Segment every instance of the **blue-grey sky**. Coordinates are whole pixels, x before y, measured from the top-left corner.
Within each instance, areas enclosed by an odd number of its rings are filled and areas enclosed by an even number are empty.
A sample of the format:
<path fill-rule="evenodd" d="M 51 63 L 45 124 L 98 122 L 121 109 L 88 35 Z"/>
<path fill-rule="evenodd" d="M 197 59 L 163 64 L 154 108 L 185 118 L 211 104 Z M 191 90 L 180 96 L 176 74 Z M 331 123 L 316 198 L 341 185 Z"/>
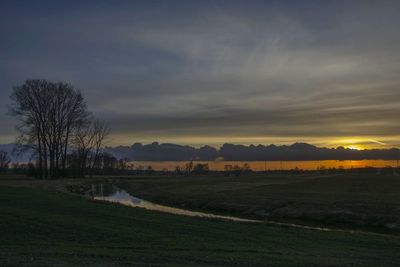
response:
<path fill-rule="evenodd" d="M 109 123 L 112 131 L 110 144 L 159 141 L 189 144 L 252 143 L 290 143 L 294 141 L 306 141 L 317 145 L 396 146 L 400 143 L 400 1 L 118 1 L 10 1 L 0 1 L 0 143 L 13 142 L 15 134 L 14 120 L 6 115 L 12 86 L 21 84 L 27 78 L 38 78 L 69 82 L 82 91 L 90 108 L 96 115 Z"/>

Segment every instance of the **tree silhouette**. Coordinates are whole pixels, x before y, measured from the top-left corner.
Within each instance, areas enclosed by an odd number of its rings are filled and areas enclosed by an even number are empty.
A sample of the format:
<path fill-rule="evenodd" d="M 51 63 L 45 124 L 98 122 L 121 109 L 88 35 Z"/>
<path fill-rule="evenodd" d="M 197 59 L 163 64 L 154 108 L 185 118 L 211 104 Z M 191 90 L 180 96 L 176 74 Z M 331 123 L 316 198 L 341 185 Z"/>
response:
<path fill-rule="evenodd" d="M 105 123 L 95 120 L 81 125 L 77 130 L 72 141 L 72 146 L 75 150 L 79 168 L 79 172 L 82 177 L 89 172 L 92 176 L 93 171 L 99 160 L 99 156 L 100 150 L 104 144 L 104 140 L 108 133 L 108 128 Z"/>
<path fill-rule="evenodd" d="M 7 152 L 3 151 L 0 151 L 0 173 L 5 173 L 8 169 L 9 165 L 11 161 L 11 160 Z"/>
<path fill-rule="evenodd" d="M 61 82 L 53 82 L 41 79 L 26 80 L 21 86 L 14 87 L 11 97 L 10 114 L 18 119 L 19 123 L 17 127 L 20 134 L 16 142 L 25 150 L 33 150 L 38 162 L 38 173 L 41 178 L 55 177 L 60 176 L 65 174 L 67 165 L 67 156 L 72 146 L 72 141 L 76 141 L 77 137 L 83 132 L 90 133 L 94 143 L 90 147 L 95 149 L 98 154 L 98 149 L 101 144 L 106 132 L 103 125 L 94 123 L 90 114 L 87 110 L 86 104 L 81 92 L 69 84 Z"/>

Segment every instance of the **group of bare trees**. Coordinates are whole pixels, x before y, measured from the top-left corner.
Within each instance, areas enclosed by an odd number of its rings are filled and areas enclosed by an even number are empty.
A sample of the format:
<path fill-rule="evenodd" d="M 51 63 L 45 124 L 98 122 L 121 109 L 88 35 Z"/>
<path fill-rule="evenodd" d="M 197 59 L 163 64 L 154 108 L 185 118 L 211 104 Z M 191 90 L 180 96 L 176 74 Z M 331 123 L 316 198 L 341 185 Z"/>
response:
<path fill-rule="evenodd" d="M 74 165 L 75 169 L 78 169 L 80 175 L 83 176 L 89 173 L 92 174 L 92 172 L 96 167 L 96 169 L 103 168 L 100 159 L 104 157 L 104 154 L 100 154 L 100 150 L 103 146 L 103 142 L 108 132 L 107 126 L 102 122 L 96 120 L 90 122 L 83 127 L 79 127 L 76 132 L 72 141 L 72 145 L 75 149 L 69 158 L 71 165 Z"/>
<path fill-rule="evenodd" d="M 20 123 L 17 127 L 20 133 L 18 140 L 19 147 L 21 151 L 28 150 L 33 150 L 37 161 L 38 176 L 45 178 L 61 176 L 65 175 L 68 164 L 68 158 L 71 153 L 75 153 L 78 157 L 80 164 L 81 174 L 84 175 L 87 169 L 95 165 L 97 157 L 102 146 L 107 133 L 107 128 L 105 124 L 94 119 L 90 112 L 88 112 L 86 103 L 80 91 L 73 88 L 70 84 L 61 82 L 53 82 L 45 80 L 36 79 L 34 80 L 28 80 L 22 85 L 13 88 L 13 92 L 11 96 L 12 104 L 10 107 L 10 113 L 18 119 Z"/>

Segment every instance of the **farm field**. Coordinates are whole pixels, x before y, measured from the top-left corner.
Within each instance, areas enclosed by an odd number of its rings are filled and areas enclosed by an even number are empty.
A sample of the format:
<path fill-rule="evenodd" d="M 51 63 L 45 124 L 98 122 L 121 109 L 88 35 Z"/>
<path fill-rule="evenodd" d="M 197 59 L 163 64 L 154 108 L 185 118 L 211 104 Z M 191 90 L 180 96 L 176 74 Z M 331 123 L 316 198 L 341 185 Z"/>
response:
<path fill-rule="evenodd" d="M 267 263 L 272 266 L 397 266 L 400 241 L 398 236 L 369 233 L 327 232 L 274 226 L 256 223 L 243 223 L 185 217 L 155 212 L 113 204 L 93 201 L 82 197 L 49 189 L 29 187 L 10 187 L 2 185 L 0 189 L 0 225 L 1 231 L 0 266 L 178 266 L 263 266 Z"/>
<path fill-rule="evenodd" d="M 400 228 L 400 175 L 352 174 L 342 174 L 328 175 L 306 174 L 304 175 L 252 175 L 237 177 L 214 176 L 182 177 L 134 177 L 127 179 L 114 180 L 118 186 L 136 196 L 152 201 L 190 209 L 214 212 L 251 218 L 293 222 L 304 224 L 313 224 L 341 228 L 398 233 Z"/>

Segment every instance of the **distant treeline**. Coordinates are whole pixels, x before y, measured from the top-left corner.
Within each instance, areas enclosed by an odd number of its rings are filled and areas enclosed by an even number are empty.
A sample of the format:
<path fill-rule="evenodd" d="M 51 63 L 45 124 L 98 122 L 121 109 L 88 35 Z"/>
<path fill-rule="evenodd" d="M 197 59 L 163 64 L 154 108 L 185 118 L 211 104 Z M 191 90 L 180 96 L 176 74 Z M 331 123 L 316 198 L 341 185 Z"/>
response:
<path fill-rule="evenodd" d="M 228 161 L 291 161 L 314 160 L 355 160 L 372 159 L 395 160 L 400 159 L 400 149 L 395 148 L 387 149 L 378 149 L 358 150 L 341 147 L 333 148 L 321 148 L 305 143 L 297 143 L 290 145 L 283 145 L 279 146 L 273 145 L 253 145 L 247 146 L 243 145 L 225 144 L 218 149 L 210 146 L 203 146 L 199 148 L 174 144 L 160 144 L 156 142 L 144 145 L 140 143 L 136 143 L 131 146 L 108 147 L 103 150 L 119 159 L 123 158 L 134 161 L 188 161 L 192 160 L 209 161 L 213 161 L 217 159 L 222 159 Z"/>

